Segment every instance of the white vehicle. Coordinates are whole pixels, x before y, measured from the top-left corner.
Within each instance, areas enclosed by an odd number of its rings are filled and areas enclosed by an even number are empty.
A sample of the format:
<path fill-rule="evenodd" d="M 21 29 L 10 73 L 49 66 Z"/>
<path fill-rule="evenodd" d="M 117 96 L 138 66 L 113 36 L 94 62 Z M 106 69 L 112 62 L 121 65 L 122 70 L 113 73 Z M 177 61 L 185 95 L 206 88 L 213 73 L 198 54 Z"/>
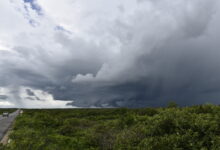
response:
<path fill-rule="evenodd" d="M 5 117 L 9 117 L 9 113 L 7 112 L 3 112 L 2 116 Z"/>

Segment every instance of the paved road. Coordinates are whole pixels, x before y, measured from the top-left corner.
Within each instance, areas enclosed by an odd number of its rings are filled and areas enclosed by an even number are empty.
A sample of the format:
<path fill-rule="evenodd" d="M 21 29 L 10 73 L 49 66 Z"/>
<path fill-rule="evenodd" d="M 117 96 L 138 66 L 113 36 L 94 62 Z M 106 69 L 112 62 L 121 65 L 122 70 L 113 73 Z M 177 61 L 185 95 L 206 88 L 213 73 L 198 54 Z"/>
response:
<path fill-rule="evenodd" d="M 19 110 L 16 111 L 10 114 L 8 118 L 6 117 L 2 117 L 2 115 L 0 115 L 0 141 L 2 139 L 5 133 L 12 123 L 16 117 L 19 113 Z"/>

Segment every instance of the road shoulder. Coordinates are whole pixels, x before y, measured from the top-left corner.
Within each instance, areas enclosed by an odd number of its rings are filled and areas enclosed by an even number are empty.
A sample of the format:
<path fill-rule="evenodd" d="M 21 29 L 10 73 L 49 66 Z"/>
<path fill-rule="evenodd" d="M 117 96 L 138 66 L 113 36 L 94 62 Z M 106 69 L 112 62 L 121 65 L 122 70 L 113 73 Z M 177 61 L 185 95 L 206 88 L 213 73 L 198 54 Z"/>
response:
<path fill-rule="evenodd" d="M 21 110 L 16 110 L 18 111 L 16 116 L 15 116 L 13 120 L 5 132 L 4 135 L 1 140 L 0 143 L 4 145 L 8 144 L 9 140 L 9 136 L 12 131 L 14 123 L 15 120 L 18 115 L 19 115 L 20 111 Z"/>

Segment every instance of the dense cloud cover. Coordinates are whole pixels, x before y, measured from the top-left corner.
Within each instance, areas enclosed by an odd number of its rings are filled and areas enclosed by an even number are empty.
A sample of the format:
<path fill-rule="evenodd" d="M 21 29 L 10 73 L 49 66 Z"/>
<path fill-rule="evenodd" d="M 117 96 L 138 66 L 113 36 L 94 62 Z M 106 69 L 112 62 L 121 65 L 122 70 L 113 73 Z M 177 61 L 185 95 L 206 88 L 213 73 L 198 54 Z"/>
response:
<path fill-rule="evenodd" d="M 109 1 L 101 0 L 64 0 L 60 1 L 46 0 L 8 0 L 0 2 L 0 107 L 86 107 L 125 107 L 163 106 L 169 101 L 175 101 L 181 105 L 199 104 L 209 102 L 218 104 L 220 99 L 220 29 L 220 2 L 216 0 L 116 0 Z"/>

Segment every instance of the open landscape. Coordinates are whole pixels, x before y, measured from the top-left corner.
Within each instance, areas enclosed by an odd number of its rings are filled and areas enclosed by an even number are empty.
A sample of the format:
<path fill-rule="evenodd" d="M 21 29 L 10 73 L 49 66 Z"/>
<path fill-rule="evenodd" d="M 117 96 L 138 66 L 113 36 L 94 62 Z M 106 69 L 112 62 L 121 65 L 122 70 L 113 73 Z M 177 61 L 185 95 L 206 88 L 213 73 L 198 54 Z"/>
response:
<path fill-rule="evenodd" d="M 220 0 L 0 0 L 0 140 L 0 150 L 220 150 Z"/>
<path fill-rule="evenodd" d="M 190 107 L 178 108 L 175 104 L 171 104 L 166 108 L 151 108 L 129 109 L 125 108 L 93 109 L 25 109 L 23 114 L 19 115 L 14 123 L 12 133 L 9 135 L 10 139 L 10 143 L 6 145 L 1 145 L 1 150 L 219 150 L 220 146 L 220 106 L 211 105 L 211 104 Z"/>

